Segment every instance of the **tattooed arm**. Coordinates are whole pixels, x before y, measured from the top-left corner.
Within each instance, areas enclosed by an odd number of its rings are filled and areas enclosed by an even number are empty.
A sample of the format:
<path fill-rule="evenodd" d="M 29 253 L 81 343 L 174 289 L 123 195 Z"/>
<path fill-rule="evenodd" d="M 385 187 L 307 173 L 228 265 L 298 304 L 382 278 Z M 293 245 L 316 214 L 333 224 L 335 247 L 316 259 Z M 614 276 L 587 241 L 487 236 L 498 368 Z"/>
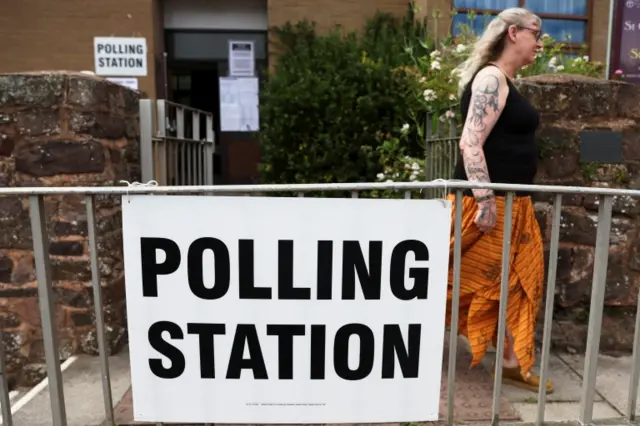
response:
<path fill-rule="evenodd" d="M 490 179 L 484 154 L 483 145 L 498 119 L 505 104 L 509 89 L 504 75 L 497 67 L 489 66 L 480 71 L 473 80 L 471 100 L 466 121 L 461 135 L 460 146 L 462 157 L 468 180 L 489 183 Z M 486 232 L 494 227 L 496 220 L 495 198 L 492 190 L 486 189 L 474 189 L 473 192 L 478 204 L 478 214 L 475 221 L 479 228 Z"/>

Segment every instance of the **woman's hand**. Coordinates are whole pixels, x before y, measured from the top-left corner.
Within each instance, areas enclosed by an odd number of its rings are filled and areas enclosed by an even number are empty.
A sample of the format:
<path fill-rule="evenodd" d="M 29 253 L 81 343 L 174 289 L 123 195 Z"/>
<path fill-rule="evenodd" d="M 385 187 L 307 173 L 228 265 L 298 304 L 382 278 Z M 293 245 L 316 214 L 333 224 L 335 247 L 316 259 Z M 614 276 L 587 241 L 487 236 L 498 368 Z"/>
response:
<path fill-rule="evenodd" d="M 486 233 L 491 231 L 495 226 L 497 221 L 497 217 L 496 202 L 495 197 L 491 196 L 489 197 L 485 197 L 477 202 L 478 210 L 474 222 L 482 232 Z"/>

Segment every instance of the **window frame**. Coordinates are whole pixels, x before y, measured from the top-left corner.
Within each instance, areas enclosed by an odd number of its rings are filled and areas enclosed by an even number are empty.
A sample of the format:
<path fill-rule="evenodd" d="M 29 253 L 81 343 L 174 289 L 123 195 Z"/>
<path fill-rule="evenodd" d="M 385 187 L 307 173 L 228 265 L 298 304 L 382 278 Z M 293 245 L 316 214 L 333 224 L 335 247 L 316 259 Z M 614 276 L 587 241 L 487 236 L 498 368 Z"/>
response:
<path fill-rule="evenodd" d="M 586 0 L 586 15 L 573 15 L 549 13 L 535 13 L 542 19 L 557 19 L 577 21 L 581 21 L 586 23 L 585 34 L 585 42 L 573 42 L 559 41 L 565 45 L 563 51 L 569 54 L 579 54 L 583 46 L 587 45 L 587 54 L 591 57 L 592 47 L 592 25 L 593 21 L 592 17 L 594 0 Z M 468 13 L 472 12 L 478 15 L 488 14 L 494 16 L 502 10 L 496 9 L 464 8 L 454 7 L 455 0 L 451 0 L 451 8 L 457 13 Z M 518 7 L 526 7 L 526 0 L 518 0 Z M 451 29 L 453 32 L 453 19 L 451 23 L 452 27 Z"/>

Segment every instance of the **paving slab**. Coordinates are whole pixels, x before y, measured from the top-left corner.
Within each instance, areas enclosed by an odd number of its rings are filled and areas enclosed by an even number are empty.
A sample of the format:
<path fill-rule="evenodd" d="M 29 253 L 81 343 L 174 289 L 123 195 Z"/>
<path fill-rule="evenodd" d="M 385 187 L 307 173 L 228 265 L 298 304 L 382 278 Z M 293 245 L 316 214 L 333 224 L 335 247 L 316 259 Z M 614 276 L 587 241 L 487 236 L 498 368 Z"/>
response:
<path fill-rule="evenodd" d="M 545 398 L 547 402 L 579 402 L 581 397 L 582 378 L 570 365 L 556 354 L 551 354 L 549 361 L 549 373 L 548 378 L 554 383 L 554 393 L 548 394 Z M 537 391 L 533 392 L 510 385 L 504 384 L 502 387 L 502 393 L 510 402 L 517 403 L 528 403 L 537 402 Z M 495 352 L 488 354 L 482 362 L 488 372 L 492 370 L 495 359 Z M 541 355 L 538 350 L 536 358 L 536 362 L 533 369 L 538 375 L 540 372 L 540 365 Z M 595 402 L 599 402 L 603 401 L 602 396 L 596 394 Z"/>
<path fill-rule="evenodd" d="M 580 404 L 575 402 L 551 402 L 546 404 L 545 409 L 545 421 L 557 421 L 559 422 L 578 420 L 580 412 Z M 594 402 L 593 419 L 596 420 L 619 418 L 620 416 L 618 412 L 606 402 Z M 514 403 L 513 406 L 518 412 L 523 422 L 535 422 L 537 417 L 537 403 Z"/>
<path fill-rule="evenodd" d="M 598 366 L 596 384 L 596 390 L 598 395 L 603 397 L 622 414 L 627 413 L 628 399 L 632 361 L 632 356 L 615 357 L 600 355 L 598 359 Z M 564 361 L 581 374 L 583 373 L 584 367 L 584 356 L 576 355 L 560 355 Z M 636 413 L 640 412 L 640 403 L 636 402 Z"/>

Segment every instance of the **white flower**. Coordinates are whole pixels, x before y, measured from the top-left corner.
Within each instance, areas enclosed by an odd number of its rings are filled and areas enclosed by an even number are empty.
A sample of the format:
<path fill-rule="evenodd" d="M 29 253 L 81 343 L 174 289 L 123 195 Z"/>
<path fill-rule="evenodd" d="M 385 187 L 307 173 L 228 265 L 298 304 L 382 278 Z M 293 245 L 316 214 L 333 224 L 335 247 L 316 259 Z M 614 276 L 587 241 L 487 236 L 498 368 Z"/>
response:
<path fill-rule="evenodd" d="M 432 59 L 440 56 L 441 52 L 437 50 L 435 50 L 429 54 Z"/>
<path fill-rule="evenodd" d="M 555 70 L 558 71 L 562 71 L 564 70 L 564 66 L 562 65 L 560 65 L 556 67 Z"/>
<path fill-rule="evenodd" d="M 420 83 L 422 83 L 426 82 L 426 77 L 422 76 L 419 80 Z"/>
<path fill-rule="evenodd" d="M 407 123 L 403 124 L 403 125 L 401 129 L 401 132 L 404 133 L 408 132 L 409 128 L 410 127 L 408 123 Z"/>
<path fill-rule="evenodd" d="M 437 96 L 434 90 L 430 89 L 425 89 L 423 93 L 423 98 L 424 96 L 425 101 L 433 101 L 437 99 Z"/>
<path fill-rule="evenodd" d="M 413 174 L 412 172 L 409 178 L 412 182 L 413 181 L 417 180 L 418 176 L 418 173 L 417 172 L 413 172 Z"/>
<path fill-rule="evenodd" d="M 550 67 L 554 67 L 556 65 L 557 61 L 557 57 L 553 56 L 555 57 L 552 57 L 548 64 L 549 64 Z"/>
<path fill-rule="evenodd" d="M 450 110 L 446 112 L 445 115 L 446 118 L 451 119 L 455 117 L 455 113 L 452 111 Z"/>
<path fill-rule="evenodd" d="M 388 179 L 387 178 L 386 182 L 390 183 L 394 181 L 390 179 Z"/>
<path fill-rule="evenodd" d="M 385 177 L 384 173 L 378 173 L 376 177 L 377 177 L 378 180 L 383 180 Z"/>
<path fill-rule="evenodd" d="M 436 70 L 440 70 L 441 68 L 440 63 L 437 61 L 433 61 L 431 64 L 431 69 Z"/>
<path fill-rule="evenodd" d="M 414 162 L 413 164 L 412 162 L 411 169 L 415 171 L 419 171 L 420 167 L 418 164 L 419 163 Z"/>
<path fill-rule="evenodd" d="M 458 44 L 456 47 L 456 52 L 458 53 L 462 53 L 466 51 L 467 47 L 463 44 Z"/>
<path fill-rule="evenodd" d="M 451 101 L 455 101 L 457 99 L 456 96 L 457 95 L 451 94 L 449 96 L 449 100 Z"/>
<path fill-rule="evenodd" d="M 589 61 L 589 56 L 585 56 L 587 55 L 583 56 L 583 58 L 585 61 Z"/>
<path fill-rule="evenodd" d="M 446 117 L 443 115 L 442 114 L 439 118 L 439 121 L 443 123 L 446 122 Z"/>

